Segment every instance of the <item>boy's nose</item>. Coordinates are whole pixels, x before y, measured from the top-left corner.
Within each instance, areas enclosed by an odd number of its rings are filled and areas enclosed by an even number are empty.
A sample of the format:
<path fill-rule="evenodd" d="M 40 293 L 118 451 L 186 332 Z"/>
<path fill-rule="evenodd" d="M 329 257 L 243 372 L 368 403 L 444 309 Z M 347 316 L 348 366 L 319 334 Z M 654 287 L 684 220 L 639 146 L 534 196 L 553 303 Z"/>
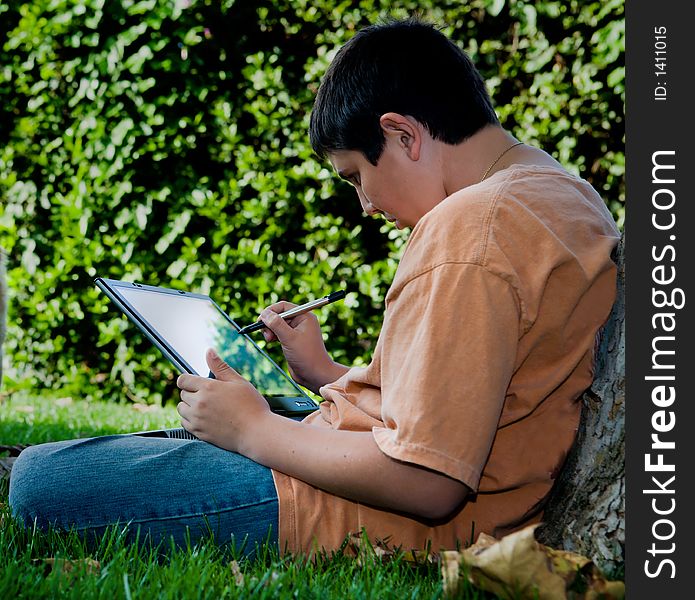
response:
<path fill-rule="evenodd" d="M 380 213 L 380 211 L 372 205 L 370 201 L 366 199 L 360 198 L 362 207 L 367 216 L 373 216 Z"/>

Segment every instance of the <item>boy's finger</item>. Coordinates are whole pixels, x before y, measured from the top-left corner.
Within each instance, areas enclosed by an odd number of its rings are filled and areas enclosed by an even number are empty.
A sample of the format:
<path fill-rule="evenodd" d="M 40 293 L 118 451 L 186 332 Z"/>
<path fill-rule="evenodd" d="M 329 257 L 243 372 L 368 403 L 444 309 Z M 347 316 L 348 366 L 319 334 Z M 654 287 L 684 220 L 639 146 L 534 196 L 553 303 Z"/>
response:
<path fill-rule="evenodd" d="M 269 309 L 266 309 L 261 313 L 260 318 L 266 326 L 277 338 L 281 342 L 288 340 L 290 336 L 292 336 L 294 330 L 286 321 L 279 316 L 279 314 Z"/>
<path fill-rule="evenodd" d="M 206 361 L 211 372 L 212 372 L 216 379 L 223 381 L 233 381 L 240 378 L 239 374 L 219 356 L 217 352 L 214 349 L 210 348 L 206 350 Z"/>
<path fill-rule="evenodd" d="M 283 300 L 272 304 L 265 308 L 264 310 L 270 310 L 276 313 L 281 313 L 296 307 L 297 305 L 287 301 Z"/>
<path fill-rule="evenodd" d="M 176 384 L 179 389 L 184 390 L 190 392 L 195 392 L 199 390 L 202 378 L 198 376 L 190 374 L 184 373 L 178 377 Z"/>

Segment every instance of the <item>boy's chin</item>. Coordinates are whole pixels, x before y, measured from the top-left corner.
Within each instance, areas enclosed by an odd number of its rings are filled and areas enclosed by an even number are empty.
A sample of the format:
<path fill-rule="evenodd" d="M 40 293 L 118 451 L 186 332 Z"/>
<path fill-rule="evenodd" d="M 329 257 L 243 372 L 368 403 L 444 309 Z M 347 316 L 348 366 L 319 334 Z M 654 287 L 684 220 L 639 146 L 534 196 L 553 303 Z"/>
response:
<path fill-rule="evenodd" d="M 406 228 L 411 227 L 414 225 L 404 221 L 400 218 L 386 213 L 382 213 L 382 217 L 383 217 L 385 221 L 392 225 L 399 230 L 402 230 Z"/>

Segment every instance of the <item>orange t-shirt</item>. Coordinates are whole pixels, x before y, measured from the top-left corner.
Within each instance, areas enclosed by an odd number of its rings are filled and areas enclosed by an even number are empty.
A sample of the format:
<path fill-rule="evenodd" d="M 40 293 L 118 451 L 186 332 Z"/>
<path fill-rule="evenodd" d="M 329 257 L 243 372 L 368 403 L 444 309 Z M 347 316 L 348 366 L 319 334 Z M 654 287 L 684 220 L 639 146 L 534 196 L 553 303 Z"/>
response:
<path fill-rule="evenodd" d="M 321 410 L 306 419 L 312 426 L 372 432 L 378 447 L 389 457 L 435 470 L 466 484 L 474 492 L 447 520 L 432 522 L 338 497 L 274 470 L 280 506 L 280 549 L 296 552 L 338 548 L 347 534 L 364 530 L 372 539 L 407 548 L 453 549 L 483 532 L 499 536 L 541 519 L 542 504 L 575 438 L 580 414 L 579 396 L 592 383 L 595 336 L 609 314 L 615 295 L 616 269 L 609 257 L 620 236 L 603 201 L 588 183 L 556 167 L 514 165 L 477 184 L 456 192 L 431 210 L 415 225 L 387 296 L 383 325 L 370 365 L 352 369 L 336 381 L 321 388 Z"/>

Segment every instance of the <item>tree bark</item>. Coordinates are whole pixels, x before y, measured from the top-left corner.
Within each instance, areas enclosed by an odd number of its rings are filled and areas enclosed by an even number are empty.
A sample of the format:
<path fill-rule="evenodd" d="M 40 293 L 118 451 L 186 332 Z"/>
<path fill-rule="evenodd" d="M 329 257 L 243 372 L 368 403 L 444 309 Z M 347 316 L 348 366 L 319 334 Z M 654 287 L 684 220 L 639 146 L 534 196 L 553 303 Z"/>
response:
<path fill-rule="evenodd" d="M 2 346 L 5 338 L 6 326 L 7 287 L 6 286 L 5 261 L 5 255 L 4 251 L 0 246 L 0 385 L 2 381 L 2 369 L 3 355 Z"/>
<path fill-rule="evenodd" d="M 538 540 L 549 546 L 579 553 L 590 558 L 605 572 L 615 572 L 624 568 L 625 515 L 624 489 L 625 435 L 625 354 L 624 235 L 612 256 L 618 267 L 617 298 L 610 316 L 604 328 L 596 359 L 595 379 L 591 387 L 582 397 L 582 416 L 577 438 L 550 496 L 544 514 L 544 523 L 537 533 Z"/>

